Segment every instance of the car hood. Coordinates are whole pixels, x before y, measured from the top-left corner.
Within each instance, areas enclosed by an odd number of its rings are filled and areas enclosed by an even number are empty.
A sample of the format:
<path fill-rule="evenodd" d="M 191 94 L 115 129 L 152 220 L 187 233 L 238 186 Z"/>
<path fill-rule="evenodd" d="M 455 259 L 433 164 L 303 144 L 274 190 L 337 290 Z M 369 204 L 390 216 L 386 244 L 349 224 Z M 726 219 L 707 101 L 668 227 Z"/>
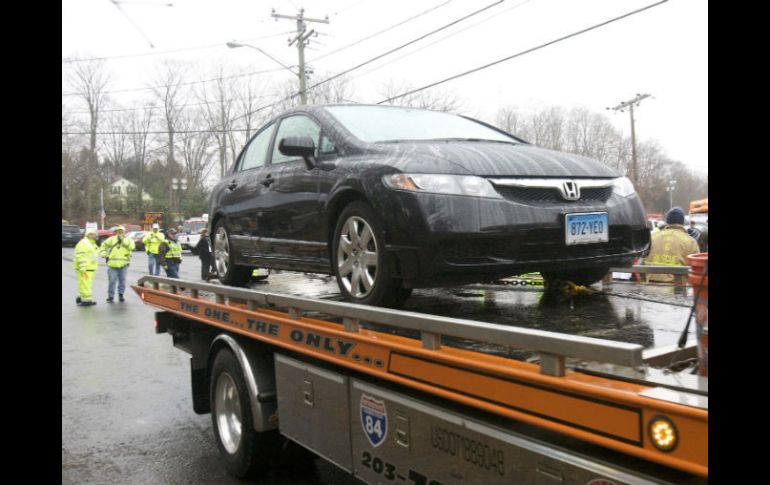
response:
<path fill-rule="evenodd" d="M 616 172 L 601 162 L 586 157 L 542 148 L 531 145 L 476 141 L 451 141 L 447 142 L 405 142 L 390 144 L 378 144 L 388 158 L 396 158 L 389 163 L 403 172 L 469 174 L 484 176 L 566 177 L 619 177 Z"/>

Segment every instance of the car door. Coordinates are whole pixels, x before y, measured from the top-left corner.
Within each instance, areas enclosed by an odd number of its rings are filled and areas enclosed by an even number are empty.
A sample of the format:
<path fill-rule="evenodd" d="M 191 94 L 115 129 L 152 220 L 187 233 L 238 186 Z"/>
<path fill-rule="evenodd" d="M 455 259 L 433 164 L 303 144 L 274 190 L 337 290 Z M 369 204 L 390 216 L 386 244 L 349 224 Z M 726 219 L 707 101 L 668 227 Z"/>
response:
<path fill-rule="evenodd" d="M 235 252 L 236 261 L 244 263 L 249 258 L 260 255 L 259 242 L 259 229 L 260 193 L 263 186 L 259 183 L 263 176 L 269 148 L 275 126 L 274 122 L 256 134 L 242 151 L 232 174 L 228 176 L 221 201 L 224 212 L 228 220 L 231 237 L 231 243 Z"/>
<path fill-rule="evenodd" d="M 265 256 L 285 260 L 280 266 L 289 269 L 294 266 L 320 265 L 326 268 L 328 264 L 326 237 L 319 199 L 319 167 L 309 170 L 303 159 L 282 155 L 278 149 L 279 144 L 282 139 L 289 136 L 310 136 L 316 145 L 316 159 L 327 160 L 334 155 L 334 143 L 322 133 L 320 124 L 309 116 L 302 114 L 297 114 L 281 119 L 274 141 L 268 169 L 264 171 L 265 178 L 261 181 L 264 188 L 260 197 L 266 202 L 266 206 L 260 217 L 260 244 Z"/>

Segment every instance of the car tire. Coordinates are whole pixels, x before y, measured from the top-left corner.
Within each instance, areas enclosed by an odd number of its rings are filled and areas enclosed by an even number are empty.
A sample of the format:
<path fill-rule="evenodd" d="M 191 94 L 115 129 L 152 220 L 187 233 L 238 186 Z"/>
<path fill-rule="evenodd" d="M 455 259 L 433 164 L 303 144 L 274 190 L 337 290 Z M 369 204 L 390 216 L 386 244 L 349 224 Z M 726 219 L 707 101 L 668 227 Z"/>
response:
<path fill-rule="evenodd" d="M 234 256 L 230 242 L 230 236 L 224 223 L 220 220 L 215 229 L 212 247 L 214 251 L 214 260 L 219 279 L 224 285 L 235 286 L 246 286 L 250 280 L 252 270 L 249 267 L 239 266 L 234 263 Z"/>
<path fill-rule="evenodd" d="M 219 450 L 224 460 L 228 473 L 239 478 L 253 477 L 264 474 L 275 460 L 281 445 L 281 437 L 278 430 L 259 433 L 254 429 L 251 412 L 250 398 L 240 365 L 231 351 L 224 348 L 218 352 L 211 369 L 210 390 L 210 407 L 214 432 Z"/>
<path fill-rule="evenodd" d="M 343 297 L 350 302 L 369 305 L 394 307 L 400 306 L 411 293 L 411 289 L 403 288 L 401 281 L 390 277 L 390 257 L 385 248 L 384 232 L 372 208 L 363 201 L 355 201 L 344 208 L 337 221 L 333 235 L 332 262 L 334 274 Z"/>
<path fill-rule="evenodd" d="M 566 272 L 542 272 L 545 287 L 549 287 L 552 282 L 556 280 L 566 280 L 582 286 L 587 286 L 600 281 L 606 276 L 609 271 L 609 265 L 596 268 L 590 268 Z"/>

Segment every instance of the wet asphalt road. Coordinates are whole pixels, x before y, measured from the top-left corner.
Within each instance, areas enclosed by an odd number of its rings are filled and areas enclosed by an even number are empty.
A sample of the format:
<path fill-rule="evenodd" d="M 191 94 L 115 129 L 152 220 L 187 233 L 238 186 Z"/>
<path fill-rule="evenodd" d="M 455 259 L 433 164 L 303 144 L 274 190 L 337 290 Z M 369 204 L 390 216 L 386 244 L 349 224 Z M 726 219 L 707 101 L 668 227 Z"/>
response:
<path fill-rule="evenodd" d="M 153 333 L 154 308 L 144 305 L 129 287 L 125 303 L 106 304 L 107 272 L 104 266 L 98 268 L 93 292 L 98 305 L 87 308 L 76 307 L 77 284 L 72 264 L 72 248 L 62 248 L 62 483 L 181 484 L 243 484 L 226 473 L 219 460 L 209 415 L 197 415 L 192 411 L 189 377 L 189 355 L 172 347 L 170 336 Z M 566 300 L 548 306 L 541 302 L 543 291 L 503 285 L 473 285 L 460 288 L 416 290 L 403 308 L 409 310 L 636 343 L 650 348 L 676 343 L 687 318 L 693 298 L 674 295 L 670 287 L 615 283 L 611 289 L 575 298 L 572 308 Z M 339 300 L 335 280 L 329 276 L 279 273 L 252 287 L 265 291 Z M 359 482 L 319 459 L 313 471 L 302 476 L 279 471 L 259 483 L 355 484 Z M 186 252 L 180 273 L 182 279 L 200 280 L 200 260 Z M 127 283 L 133 283 L 147 273 L 146 255 L 135 251 Z M 527 353 L 470 342 L 446 342 L 518 358 L 527 358 Z"/>

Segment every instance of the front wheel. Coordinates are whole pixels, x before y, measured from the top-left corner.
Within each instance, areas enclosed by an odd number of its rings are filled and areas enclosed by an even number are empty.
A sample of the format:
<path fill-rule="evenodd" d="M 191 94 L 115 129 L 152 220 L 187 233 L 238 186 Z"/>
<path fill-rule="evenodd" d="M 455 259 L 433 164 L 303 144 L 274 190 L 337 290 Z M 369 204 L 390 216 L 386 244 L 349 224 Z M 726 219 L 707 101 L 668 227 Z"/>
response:
<path fill-rule="evenodd" d="M 250 400 L 242 371 L 234 355 L 228 350 L 222 350 L 217 354 L 212 367 L 210 385 L 210 404 L 213 426 L 219 450 L 225 461 L 226 470 L 237 478 L 251 477 L 265 473 L 275 458 L 280 446 L 280 435 L 277 430 L 261 433 L 255 432 L 252 421 Z"/>
<path fill-rule="evenodd" d="M 342 212 L 335 226 L 332 255 L 333 267 L 340 290 L 346 300 L 361 304 L 385 306 L 399 306 L 412 292 L 403 288 L 400 280 L 390 278 L 390 257 L 385 248 L 384 232 L 380 226 L 372 208 L 364 202 L 356 201 L 347 206 Z"/>
<path fill-rule="evenodd" d="M 214 234 L 214 238 L 213 245 L 215 266 L 221 282 L 226 285 L 233 286 L 246 286 L 249 281 L 251 276 L 251 268 L 235 265 L 233 251 L 230 242 L 230 238 L 224 222 L 220 221 L 217 225 Z"/>

